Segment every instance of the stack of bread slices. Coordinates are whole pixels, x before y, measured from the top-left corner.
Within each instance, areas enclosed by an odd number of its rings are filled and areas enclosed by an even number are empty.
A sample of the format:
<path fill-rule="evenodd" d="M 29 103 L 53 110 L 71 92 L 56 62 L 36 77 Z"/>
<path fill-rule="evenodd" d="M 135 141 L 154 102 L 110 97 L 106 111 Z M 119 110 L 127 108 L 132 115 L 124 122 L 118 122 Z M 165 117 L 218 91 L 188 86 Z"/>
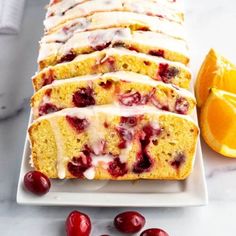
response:
<path fill-rule="evenodd" d="M 189 61 L 188 50 L 185 39 L 185 31 L 183 25 L 184 15 L 181 3 L 177 0 L 51 0 L 47 8 L 46 18 L 44 22 L 45 30 L 41 41 L 38 61 L 39 70 L 33 77 L 33 84 L 35 92 L 31 100 L 34 121 L 29 128 L 29 136 L 32 150 L 31 163 L 35 169 L 44 173 L 50 178 L 108 179 L 117 180 L 150 179 L 184 179 L 191 173 L 193 164 L 198 133 L 198 128 L 190 116 L 195 106 L 195 98 L 188 90 L 191 78 L 191 74 L 187 65 Z"/>

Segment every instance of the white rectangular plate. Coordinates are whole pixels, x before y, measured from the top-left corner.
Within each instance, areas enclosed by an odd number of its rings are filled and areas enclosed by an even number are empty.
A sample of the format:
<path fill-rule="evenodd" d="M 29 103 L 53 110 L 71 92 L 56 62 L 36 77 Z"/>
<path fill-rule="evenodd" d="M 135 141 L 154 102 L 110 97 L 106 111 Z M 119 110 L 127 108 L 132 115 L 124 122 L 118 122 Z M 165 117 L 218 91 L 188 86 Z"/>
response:
<path fill-rule="evenodd" d="M 60 205 L 67 206 L 71 205 L 76 206 L 92 206 L 115 207 L 174 207 L 195 206 L 206 205 L 208 201 L 204 170 L 200 142 L 198 139 L 196 157 L 193 171 L 187 179 L 183 181 L 142 180 L 130 181 L 111 181 L 79 180 L 52 180 L 52 186 L 49 193 L 41 197 L 36 196 L 24 190 L 23 181 L 25 173 L 33 169 L 29 166 L 30 154 L 30 147 L 27 137 L 26 139 L 17 192 L 17 203 L 21 204 L 36 205 Z"/>

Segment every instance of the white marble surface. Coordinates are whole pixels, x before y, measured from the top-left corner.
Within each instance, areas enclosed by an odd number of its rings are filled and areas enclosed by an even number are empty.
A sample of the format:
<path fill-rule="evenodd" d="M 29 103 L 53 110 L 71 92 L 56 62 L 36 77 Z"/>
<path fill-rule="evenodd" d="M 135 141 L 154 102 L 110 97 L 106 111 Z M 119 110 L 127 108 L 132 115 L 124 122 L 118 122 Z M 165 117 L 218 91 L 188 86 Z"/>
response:
<path fill-rule="evenodd" d="M 32 92 L 30 77 L 36 69 L 37 42 L 40 37 L 44 15 L 43 7 L 47 0 L 28 0 L 25 13 L 21 34 L 17 36 L 0 36 L 0 114 L 1 118 L 0 123 L 0 235 L 9 236 L 18 235 L 51 236 L 64 235 L 64 219 L 73 208 L 69 207 L 42 207 L 20 206 L 15 203 L 17 185 L 26 127 L 29 113 L 28 100 Z M 236 160 L 224 158 L 210 150 L 206 145 L 202 142 L 209 196 L 209 205 L 205 207 L 185 208 L 173 208 L 137 209 L 145 215 L 148 222 L 148 227 L 164 227 L 171 236 L 197 236 L 201 235 L 236 236 Z M 192 68 L 195 73 L 204 57 L 211 46 L 215 48 L 236 63 L 236 34 L 235 30 L 236 18 L 236 0 L 186 0 L 187 15 L 186 16 L 189 39 L 192 55 Z M 110 235 L 117 235 L 108 227 L 114 215 L 124 209 L 114 208 L 110 209 L 98 208 L 79 208 L 90 215 L 96 229 L 93 233 L 94 236 L 104 233 L 110 233 Z"/>

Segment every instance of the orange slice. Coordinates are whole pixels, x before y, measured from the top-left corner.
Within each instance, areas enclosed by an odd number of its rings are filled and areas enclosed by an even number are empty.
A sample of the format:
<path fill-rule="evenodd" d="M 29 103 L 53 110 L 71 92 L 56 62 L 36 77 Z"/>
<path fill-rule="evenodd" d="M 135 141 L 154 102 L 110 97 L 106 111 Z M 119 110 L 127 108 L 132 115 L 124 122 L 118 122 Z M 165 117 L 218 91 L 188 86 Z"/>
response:
<path fill-rule="evenodd" d="M 209 94 L 210 89 L 213 87 L 230 92 L 235 93 L 236 93 L 236 66 L 226 59 L 218 54 L 212 49 L 211 49 L 205 59 L 201 67 L 197 77 L 195 88 L 195 92 L 198 106 L 200 107 L 203 105 L 207 98 Z"/>
<path fill-rule="evenodd" d="M 230 157 L 236 158 L 236 95 L 225 91 L 212 88 L 209 96 L 206 101 L 201 110 L 200 117 L 200 124 L 203 138 L 210 147 L 217 152 L 225 156 Z"/>

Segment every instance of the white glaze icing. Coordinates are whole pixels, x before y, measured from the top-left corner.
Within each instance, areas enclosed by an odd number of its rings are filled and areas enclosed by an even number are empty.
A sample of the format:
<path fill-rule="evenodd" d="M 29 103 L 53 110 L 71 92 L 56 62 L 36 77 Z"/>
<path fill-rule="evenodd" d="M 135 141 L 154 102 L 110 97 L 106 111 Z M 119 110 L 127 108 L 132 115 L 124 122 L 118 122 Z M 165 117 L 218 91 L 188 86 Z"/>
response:
<path fill-rule="evenodd" d="M 111 155 L 107 154 L 105 155 L 97 155 L 99 156 L 92 155 L 92 165 L 96 167 L 97 166 L 100 164 L 102 164 L 103 168 L 107 168 L 107 164 L 113 160 L 115 158 Z"/>
<path fill-rule="evenodd" d="M 169 8 L 163 4 L 158 4 L 154 2 L 150 1 L 136 0 L 95 0 L 93 1 L 86 1 L 79 4 L 74 4 L 72 8 L 67 8 L 67 10 L 61 9 L 59 5 L 57 8 L 57 13 L 51 11 L 51 9 L 48 11 L 46 21 L 45 19 L 44 24 L 47 31 L 58 25 L 66 22 L 66 21 L 74 19 L 80 17 L 85 17 L 91 15 L 96 12 L 120 11 L 124 11 L 133 12 L 144 14 L 157 16 L 165 18 L 169 20 L 175 21 L 179 23 L 183 21 L 180 16 L 180 12 Z"/>
<path fill-rule="evenodd" d="M 89 120 L 89 125 L 87 129 L 88 134 L 90 143 L 90 145 L 96 155 L 100 155 L 103 150 L 104 144 L 105 143 L 101 143 L 104 141 L 104 127 L 105 126 L 101 125 L 101 121 L 99 115 L 99 114 L 94 113 L 92 119 L 93 120 Z"/>
<path fill-rule="evenodd" d="M 67 11 L 73 7 L 80 5 L 83 5 L 81 4 L 88 1 L 93 2 L 95 1 L 93 0 L 63 0 L 56 4 L 49 4 L 47 13 L 47 17 L 50 17 L 50 15 L 61 15 L 62 13 Z M 183 12 L 183 5 L 181 1 L 180 0 L 176 1 L 170 0 L 145 0 L 145 2 L 142 1 L 142 4 L 157 4 L 157 6 L 164 7 L 173 11 L 179 12 Z M 141 0 L 126 0 L 127 2 L 131 1 L 138 2 Z"/>
<path fill-rule="evenodd" d="M 99 12 L 85 18 L 77 18 L 59 26 L 59 27 L 55 28 L 53 32 L 48 33 L 42 40 L 47 42 L 56 41 L 61 41 L 59 40 L 65 41 L 69 39 L 75 32 L 88 31 L 99 29 L 103 29 L 115 27 L 128 27 L 135 26 L 139 25 L 146 28 L 147 27 L 152 31 L 166 34 L 176 38 L 185 39 L 185 31 L 183 25 L 178 23 L 169 21 L 164 18 L 160 18 L 131 12 L 120 12 L 114 11 L 112 12 Z"/>
<path fill-rule="evenodd" d="M 84 172 L 83 174 L 86 179 L 93 180 L 95 176 L 95 172 L 96 174 L 95 169 L 93 166 L 91 167 Z"/>

